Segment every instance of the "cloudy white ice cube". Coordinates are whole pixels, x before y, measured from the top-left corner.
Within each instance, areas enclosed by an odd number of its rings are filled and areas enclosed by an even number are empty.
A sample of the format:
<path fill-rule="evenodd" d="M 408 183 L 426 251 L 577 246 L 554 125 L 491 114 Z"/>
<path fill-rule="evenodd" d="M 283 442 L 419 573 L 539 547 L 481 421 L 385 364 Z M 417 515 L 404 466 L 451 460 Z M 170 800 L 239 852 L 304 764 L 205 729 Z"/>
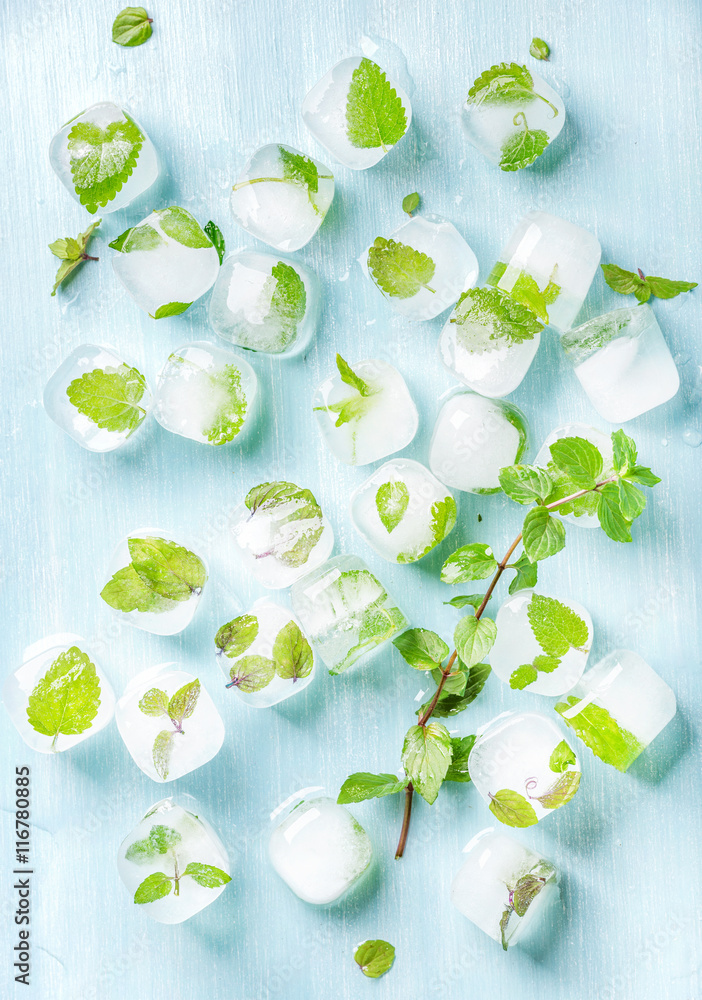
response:
<path fill-rule="evenodd" d="M 611 436 L 591 426 L 580 423 L 570 423 L 554 429 L 546 437 L 534 460 L 533 464 L 548 471 L 555 483 L 554 500 L 572 493 L 572 484 L 560 488 L 558 482 L 560 475 L 552 460 L 550 448 L 556 441 L 568 437 L 578 437 L 590 441 L 599 451 L 603 458 L 603 470 L 599 477 L 602 481 L 613 474 L 613 449 Z M 589 494 L 568 505 L 559 508 L 559 516 L 569 523 L 590 528 L 600 528 L 596 510 L 599 498 L 597 494 Z"/>

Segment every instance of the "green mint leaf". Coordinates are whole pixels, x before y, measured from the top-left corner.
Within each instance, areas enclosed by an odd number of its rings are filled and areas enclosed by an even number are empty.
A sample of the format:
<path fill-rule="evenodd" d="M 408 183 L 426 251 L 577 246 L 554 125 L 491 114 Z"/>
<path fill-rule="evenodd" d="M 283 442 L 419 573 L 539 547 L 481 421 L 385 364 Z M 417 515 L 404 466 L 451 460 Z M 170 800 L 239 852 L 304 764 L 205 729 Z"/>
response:
<path fill-rule="evenodd" d="M 446 686 L 442 692 L 433 711 L 434 716 L 447 718 L 458 714 L 466 709 L 475 699 L 482 690 L 487 679 L 491 672 L 490 666 L 484 663 L 478 664 L 468 669 L 459 661 L 461 669 L 458 673 L 467 675 L 462 694 L 446 693 Z M 429 700 L 417 710 L 416 714 L 420 716 L 424 713 L 429 705 Z M 450 684 L 453 674 L 446 683 Z M 433 674 L 435 681 L 437 677 Z"/>
<path fill-rule="evenodd" d="M 450 651 L 448 645 L 434 632 L 419 627 L 407 630 L 393 639 L 393 643 L 408 664 L 417 670 L 426 670 L 435 668 L 448 656 Z"/>
<path fill-rule="evenodd" d="M 640 273 L 628 271 L 614 264 L 602 264 L 601 266 L 605 280 L 608 286 L 620 294 L 634 294 L 639 302 L 647 302 L 651 294 L 662 299 L 668 299 L 689 291 L 698 286 L 696 282 L 678 281 L 652 276 L 644 276 Z"/>
<path fill-rule="evenodd" d="M 61 238 L 49 244 L 49 248 L 54 255 L 60 259 L 72 261 L 79 260 L 82 256 L 82 251 L 77 241 L 72 238 Z"/>
<path fill-rule="evenodd" d="M 578 790 L 581 778 L 581 772 L 577 771 L 564 771 L 550 788 L 542 796 L 531 796 L 540 802 L 544 808 L 551 809 L 555 809 L 564 805 L 572 799 Z"/>
<path fill-rule="evenodd" d="M 167 779 L 169 766 L 173 747 L 173 741 L 175 734 L 175 730 L 162 730 L 155 738 L 152 750 L 152 760 L 156 771 L 164 781 Z"/>
<path fill-rule="evenodd" d="M 490 546 L 480 543 L 471 543 L 460 548 L 450 555 L 443 564 L 441 572 L 441 581 L 452 585 L 469 581 L 484 579 L 494 574 L 499 566 Z"/>
<path fill-rule="evenodd" d="M 433 293 L 436 291 L 429 284 L 435 272 L 435 263 L 430 257 L 406 244 L 382 237 L 377 237 L 368 252 L 368 268 L 374 280 L 381 290 L 390 296 L 405 299 L 416 295 L 422 287 Z"/>
<path fill-rule="evenodd" d="M 257 637 L 259 629 L 259 625 L 257 617 L 253 615 L 243 615 L 222 626 L 218 631 L 215 638 L 215 643 L 219 651 L 232 658 L 238 657 L 248 649 Z"/>
<path fill-rule="evenodd" d="M 551 673 L 559 666 L 561 661 L 559 657 L 548 654 L 549 655 L 538 655 L 534 658 L 533 665 L 539 672 Z"/>
<path fill-rule="evenodd" d="M 504 909 L 504 910 L 501 916 L 499 925 L 500 929 L 501 941 L 502 947 L 504 951 L 508 951 L 508 940 L 506 934 L 508 925 L 513 909 L 511 907 Z"/>
<path fill-rule="evenodd" d="M 145 585 L 159 596 L 174 601 L 186 601 L 194 594 L 199 594 L 207 581 L 207 574 L 204 564 L 196 554 L 172 541 L 160 537 L 128 538 L 128 546 L 133 568 L 138 576 Z"/>
<path fill-rule="evenodd" d="M 642 466 L 636 466 L 625 474 L 627 479 L 648 487 L 653 487 L 662 481 L 661 479 L 653 473 L 649 468 Z"/>
<path fill-rule="evenodd" d="M 422 554 L 426 554 L 429 550 L 443 541 L 453 529 L 455 525 L 457 517 L 457 508 L 455 500 L 452 495 L 448 495 L 442 500 L 438 500 L 433 503 L 431 509 L 431 514 L 432 518 L 430 528 L 434 542 L 435 543 Z"/>
<path fill-rule="evenodd" d="M 676 297 L 681 293 L 685 293 L 697 287 L 698 282 L 679 281 L 648 275 L 645 280 L 649 287 L 652 294 L 657 297 L 663 299 L 670 299 Z"/>
<path fill-rule="evenodd" d="M 452 670 L 444 682 L 442 691 L 447 694 L 451 694 L 464 695 L 468 680 L 468 675 L 466 671 L 457 668 Z M 443 673 L 441 667 L 436 667 L 431 670 L 431 676 L 437 686 L 441 683 Z"/>
<path fill-rule="evenodd" d="M 140 711 L 146 715 L 153 717 L 158 717 L 168 713 L 168 704 L 169 700 L 166 692 L 157 688 L 151 688 L 142 697 L 138 704 Z"/>
<path fill-rule="evenodd" d="M 556 872 L 554 867 L 549 862 L 541 861 L 534 866 L 533 870 L 519 878 L 512 893 L 512 903 L 515 911 L 520 917 L 524 916 L 534 899 L 547 883 L 555 878 Z"/>
<path fill-rule="evenodd" d="M 231 876 L 218 867 L 196 862 L 190 862 L 184 870 L 181 877 L 189 876 L 200 885 L 207 888 L 216 888 L 225 885 L 231 881 Z"/>
<path fill-rule="evenodd" d="M 528 102 L 533 99 L 533 79 L 527 67 L 513 63 L 501 63 L 492 66 L 489 70 L 482 73 L 474 82 L 469 91 L 467 103 L 479 106 L 502 105 Z"/>
<path fill-rule="evenodd" d="M 171 720 L 175 723 L 181 722 L 193 715 L 200 693 L 201 688 L 199 679 L 196 679 L 182 686 L 171 698 L 168 705 L 168 714 Z"/>
<path fill-rule="evenodd" d="M 68 134 L 67 145 L 74 188 L 81 204 L 92 214 L 96 213 L 99 206 L 105 206 L 115 197 L 132 174 L 137 162 L 145 137 L 133 120 L 125 114 L 124 120 L 110 123 L 105 129 L 89 121 L 74 124 Z"/>
<path fill-rule="evenodd" d="M 503 468 L 499 471 L 499 482 L 504 492 L 512 499 L 521 504 L 530 504 L 536 501 L 541 505 L 553 490 L 553 484 L 547 472 L 534 466 L 520 464 Z"/>
<path fill-rule="evenodd" d="M 269 520 L 270 539 L 268 549 L 272 555 L 286 566 L 297 567 L 305 564 L 324 531 L 323 514 L 321 508 L 310 491 L 290 482 L 279 481 L 260 484 L 250 490 L 244 501 L 252 516 L 259 514 L 267 515 L 272 511 L 277 511 L 276 517 Z"/>
<path fill-rule="evenodd" d="M 342 785 L 337 800 L 339 804 L 355 803 L 369 799 L 395 794 L 405 789 L 409 782 L 409 778 L 401 779 L 391 774 L 375 774 L 363 772 L 351 774 Z"/>
<path fill-rule="evenodd" d="M 512 673 L 509 680 L 510 688 L 518 690 L 522 690 L 537 679 L 538 673 L 535 667 L 531 664 L 524 664 L 515 669 Z"/>
<path fill-rule="evenodd" d="M 379 518 L 388 533 L 392 532 L 401 522 L 408 507 L 410 498 L 408 488 L 402 480 L 382 483 L 376 493 L 375 502 Z"/>
<path fill-rule="evenodd" d="M 613 264 L 600 264 L 605 281 L 610 288 L 616 292 L 627 295 L 632 294 L 640 290 L 645 288 L 645 280 L 640 277 L 637 273 L 625 270 L 618 266 Z"/>
<path fill-rule="evenodd" d="M 560 292 L 560 287 L 551 281 L 542 292 L 537 282 L 527 271 L 523 270 L 519 273 L 508 294 L 528 310 L 533 313 L 544 323 L 548 323 L 547 297 L 554 302 Z"/>
<path fill-rule="evenodd" d="M 283 348 L 289 345 L 297 335 L 298 325 L 304 319 L 307 303 L 307 297 L 304 282 L 294 267 L 280 260 L 272 269 L 271 274 L 276 283 L 271 300 L 269 315 L 277 319 L 280 324 Z"/>
<path fill-rule="evenodd" d="M 126 7 L 116 17 L 112 26 L 112 41 L 122 46 L 131 47 L 143 44 L 152 34 L 152 21 L 143 7 Z"/>
<path fill-rule="evenodd" d="M 66 277 L 70 274 L 86 259 L 97 260 L 98 258 L 88 256 L 86 250 L 88 242 L 94 231 L 100 224 L 102 220 L 97 220 L 75 239 L 69 238 L 60 239 L 49 245 L 53 254 L 62 260 L 56 275 L 51 295 L 55 296 L 57 289 Z"/>
<path fill-rule="evenodd" d="M 67 277 L 71 274 L 82 261 L 78 260 L 79 261 L 63 261 L 57 271 L 53 288 L 51 293 L 51 297 L 55 296 L 57 289 L 65 279 Z"/>
<path fill-rule="evenodd" d="M 72 405 L 100 428 L 113 432 L 130 434 L 142 423 L 146 416 L 146 409 L 138 405 L 142 398 L 146 389 L 145 377 L 135 368 L 122 365 L 118 368 L 95 369 L 70 382 L 67 388 L 66 393 Z"/>
<path fill-rule="evenodd" d="M 471 615 L 460 618 L 454 633 L 454 644 L 462 663 L 468 668 L 481 662 L 493 645 L 497 635 L 497 628 L 493 620 L 485 617 L 478 619 Z"/>
<path fill-rule="evenodd" d="M 594 487 L 603 469 L 603 458 L 598 449 L 588 439 L 576 437 L 563 437 L 555 441 L 550 447 L 552 459 L 556 466 L 569 477 L 572 482 L 582 489 L 590 489 Z"/>
<path fill-rule="evenodd" d="M 632 538 L 630 533 L 631 521 L 622 513 L 618 483 L 609 483 L 599 491 L 600 495 L 597 510 L 597 514 L 600 525 L 607 535 L 616 542 L 631 542 Z"/>
<path fill-rule="evenodd" d="M 402 762 L 406 773 L 417 792 L 431 805 L 435 800 L 450 764 L 452 751 L 451 738 L 445 726 L 439 722 L 431 721 L 424 727 L 417 725 L 410 727 L 405 737 L 402 753 Z"/>
<path fill-rule="evenodd" d="M 537 37 L 533 37 L 531 42 L 529 52 L 532 57 L 539 60 L 548 60 L 550 53 L 550 49 L 547 43 L 543 40 Z"/>
<path fill-rule="evenodd" d="M 341 355 L 337 353 L 336 358 L 336 363 L 342 382 L 351 386 L 357 390 L 363 396 L 367 396 L 371 394 L 372 390 L 353 370 L 349 364 L 345 361 Z"/>
<path fill-rule="evenodd" d="M 254 693 L 263 689 L 272 681 L 275 674 L 275 665 L 273 661 L 259 655 L 249 655 L 243 657 L 233 664 L 230 670 L 230 681 L 226 686 L 227 688 L 235 686 L 244 693 Z"/>
<path fill-rule="evenodd" d="M 171 893 L 173 879 L 160 871 L 147 877 L 137 888 L 134 895 L 134 904 L 141 904 L 149 903 L 165 897 Z"/>
<path fill-rule="evenodd" d="M 124 253 L 143 251 L 147 252 L 167 245 L 163 237 L 147 220 L 135 227 L 129 228 L 113 241 L 108 244 L 111 248 Z"/>
<path fill-rule="evenodd" d="M 174 316 L 180 315 L 186 311 L 193 302 L 171 302 L 158 307 L 154 314 L 149 314 L 151 318 L 157 320 Z"/>
<path fill-rule="evenodd" d="M 221 266 L 226 250 L 226 246 L 224 237 L 221 231 L 214 221 L 210 220 L 205 226 L 203 231 L 216 249 L 218 255 L 220 266 Z"/>
<path fill-rule="evenodd" d="M 562 740 L 553 751 L 549 760 L 549 768 L 553 771 L 558 773 L 566 771 L 570 765 L 576 765 L 576 757 L 574 752 L 566 741 Z"/>
<path fill-rule="evenodd" d="M 415 212 L 419 206 L 420 202 L 420 196 L 417 192 L 406 195 L 402 202 L 402 210 L 406 213 L 411 216 L 413 212 Z"/>
<path fill-rule="evenodd" d="M 183 246 L 194 249 L 208 249 L 213 246 L 212 242 L 203 230 L 195 218 L 186 210 L 178 206 L 171 206 L 164 209 L 155 211 L 163 231 L 174 240 Z"/>
<path fill-rule="evenodd" d="M 470 289 L 462 293 L 450 318 L 450 322 L 456 325 L 456 342 L 471 353 L 483 353 L 503 346 L 512 346 L 533 339 L 543 328 L 543 323 L 538 320 L 531 309 L 499 289 L 483 287 Z"/>
<path fill-rule="evenodd" d="M 573 695 L 567 696 L 566 701 L 556 704 L 555 709 L 583 742 L 587 745 L 598 758 L 624 772 L 645 748 L 633 733 L 620 727 L 612 716 L 603 708 L 593 702 L 584 704 L 581 710 L 574 714 L 572 710 L 582 703 L 580 699 Z"/>
<path fill-rule="evenodd" d="M 637 451 L 635 443 L 621 428 L 611 434 L 611 438 L 613 451 L 613 467 L 616 472 L 620 474 L 624 474 L 636 466 L 637 458 Z"/>
<path fill-rule="evenodd" d="M 53 738 L 52 749 L 56 746 L 59 735 L 78 735 L 89 729 L 98 712 L 101 692 L 100 683 L 95 667 L 88 656 L 76 646 L 72 646 L 57 657 L 29 695 L 26 711 L 28 722 L 36 732 Z"/>
<path fill-rule="evenodd" d="M 320 176 L 314 161 L 305 155 L 279 146 L 278 149 L 283 171 L 283 180 L 287 182 L 306 189 L 310 203 L 317 214 L 318 209 L 313 196 L 318 192 Z M 332 179 L 330 174 L 327 179 Z"/>
<path fill-rule="evenodd" d="M 534 592 L 527 608 L 527 614 L 533 635 L 544 652 L 550 657 L 563 657 L 572 647 L 583 651 L 589 637 L 587 623 L 569 607 L 552 598 Z"/>
<path fill-rule="evenodd" d="M 522 828 L 535 825 L 538 821 L 535 811 L 526 798 L 513 790 L 505 788 L 489 795 L 490 800 L 489 807 L 494 816 L 502 823 L 509 826 Z"/>
<path fill-rule="evenodd" d="M 385 151 L 401 140 L 407 128 L 407 119 L 402 102 L 381 68 L 369 59 L 363 58 L 353 73 L 347 96 L 346 113 L 347 137 L 354 148 L 371 149 L 381 147 Z"/>
<path fill-rule="evenodd" d="M 235 364 L 227 364 L 220 370 L 209 375 L 213 391 L 224 395 L 224 399 L 211 426 L 203 429 L 203 433 L 211 444 L 218 446 L 233 440 L 240 432 L 244 424 L 248 406 L 247 399 L 241 384 L 241 372 Z"/>
<path fill-rule="evenodd" d="M 477 609 L 482 604 L 485 595 L 481 594 L 472 594 L 470 595 L 462 595 L 454 597 L 450 601 L 442 602 L 446 605 L 449 605 L 457 609 L 461 609 L 467 606 L 471 606 Z"/>
<path fill-rule="evenodd" d="M 618 483 L 620 509 L 623 515 L 627 520 L 632 521 L 642 513 L 646 505 L 646 497 L 636 486 L 624 479 L 620 479 Z"/>
<path fill-rule="evenodd" d="M 537 585 L 537 564 L 530 561 L 527 555 L 524 552 L 515 563 L 509 564 L 509 568 L 515 569 L 516 574 L 510 583 L 508 590 L 510 595 L 524 589 L 531 589 Z"/>
<path fill-rule="evenodd" d="M 117 610 L 127 613 L 135 611 L 142 613 L 163 613 L 176 608 L 176 602 L 161 596 L 153 590 L 138 576 L 131 564 L 116 572 L 101 591 L 101 598 L 110 606 Z"/>
<path fill-rule="evenodd" d="M 522 530 L 524 550 L 530 562 L 537 562 L 555 554 L 565 547 L 565 528 L 563 522 L 552 516 L 544 506 L 536 506 L 527 513 Z"/>
<path fill-rule="evenodd" d="M 147 838 L 132 843 L 125 853 L 125 858 L 137 864 L 145 864 L 158 855 L 166 854 L 180 843 L 181 835 L 176 829 L 163 825 L 155 825 L 151 829 Z"/>
<path fill-rule="evenodd" d="M 311 673 L 313 666 L 313 654 L 309 643 L 294 620 L 290 620 L 278 633 L 273 645 L 272 653 L 276 674 L 283 679 L 290 679 L 294 682 L 298 679 L 306 677 Z"/>
<path fill-rule="evenodd" d="M 475 734 L 463 738 L 455 737 L 451 737 L 452 754 L 451 763 L 449 767 L 444 780 L 465 783 L 471 780 L 468 768 L 468 758 L 476 738 Z"/>
<path fill-rule="evenodd" d="M 509 137 L 504 143 L 501 150 L 500 168 L 505 171 L 514 171 L 530 165 L 544 152 L 549 143 L 548 134 L 542 130 L 530 130 L 527 126 L 524 129 Z"/>
<path fill-rule="evenodd" d="M 386 941 L 378 939 L 365 941 L 354 949 L 354 959 L 365 976 L 372 978 L 378 978 L 388 972 L 395 960 L 395 947 Z"/>

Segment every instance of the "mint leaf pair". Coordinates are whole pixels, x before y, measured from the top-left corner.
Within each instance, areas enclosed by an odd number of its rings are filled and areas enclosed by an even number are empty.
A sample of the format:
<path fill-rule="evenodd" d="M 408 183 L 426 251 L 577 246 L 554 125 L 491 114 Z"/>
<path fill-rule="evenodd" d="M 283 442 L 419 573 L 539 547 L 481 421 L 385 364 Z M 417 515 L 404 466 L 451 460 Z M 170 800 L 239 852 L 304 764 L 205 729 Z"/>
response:
<path fill-rule="evenodd" d="M 98 220 L 89 226 L 87 230 L 74 238 L 61 238 L 48 245 L 49 249 L 62 262 L 58 269 L 51 295 L 55 296 L 58 286 L 85 260 L 98 260 L 98 258 L 87 254 L 86 249 L 93 232 L 100 224 L 102 220 Z"/>
<path fill-rule="evenodd" d="M 116 433 L 125 433 L 128 437 L 137 429 L 146 417 L 147 410 L 139 405 L 147 388 L 144 376 L 136 369 L 123 364 L 116 368 L 95 369 L 71 381 L 66 390 L 68 398 L 73 406 L 101 429 Z"/>
<path fill-rule="evenodd" d="M 256 654 L 242 656 L 253 644 L 259 633 L 259 619 L 253 615 L 243 615 L 221 627 L 214 640 L 220 654 L 236 660 L 229 671 L 230 679 L 227 688 L 235 687 L 248 695 L 266 688 L 277 674 L 281 679 L 296 681 L 309 675 L 313 667 L 313 655 L 310 645 L 296 623 L 291 619 L 278 632 L 272 646 L 272 659 Z"/>
<path fill-rule="evenodd" d="M 105 206 L 114 198 L 131 176 L 136 166 L 142 146 L 146 138 L 134 121 L 123 111 L 123 119 L 108 124 L 104 129 L 93 122 L 85 121 L 74 124 L 68 133 L 67 142 L 71 173 L 76 194 L 89 213 L 95 214 L 100 206 Z"/>
<path fill-rule="evenodd" d="M 30 693 L 26 710 L 29 725 L 38 733 L 52 738 L 51 749 L 56 752 L 59 735 L 78 735 L 89 729 L 97 715 L 101 700 L 101 687 L 95 666 L 87 655 L 76 646 L 72 646 L 58 656 Z"/>
<path fill-rule="evenodd" d="M 155 738 L 152 753 L 153 764 L 160 777 L 166 781 L 173 747 L 173 739 L 176 734 L 184 735 L 182 723 L 193 714 L 200 694 L 200 683 L 198 678 L 178 689 L 170 699 L 165 691 L 155 688 L 148 690 L 139 702 L 139 708 L 142 713 L 151 717 L 167 717 L 172 724 L 174 730 L 162 730 Z"/>
<path fill-rule="evenodd" d="M 607 285 L 615 291 L 623 295 L 634 294 L 640 303 L 645 303 L 653 296 L 663 299 L 670 299 L 687 292 L 697 287 L 697 282 L 679 281 L 652 276 L 646 276 L 640 269 L 636 272 L 626 270 L 614 264 L 600 264 Z"/>
<path fill-rule="evenodd" d="M 286 481 L 277 481 L 258 485 L 250 490 L 244 502 L 252 517 L 269 522 L 265 553 L 255 553 L 257 558 L 272 556 L 285 566 L 293 568 L 303 566 L 320 539 L 324 530 L 323 512 L 311 491 Z"/>
<path fill-rule="evenodd" d="M 117 571 L 101 591 L 101 598 L 116 610 L 128 613 L 135 611 L 142 613 L 162 613 L 174 610 L 179 602 L 184 602 L 201 593 L 207 579 L 207 572 L 204 564 L 197 555 L 174 542 L 163 538 L 148 536 L 143 538 L 129 538 L 127 543 L 131 561 L 129 565 Z"/>
<path fill-rule="evenodd" d="M 578 790 L 581 778 L 581 771 L 564 770 L 552 785 L 540 796 L 531 795 L 530 791 L 536 786 L 536 779 L 529 779 L 526 789 L 528 798 L 509 788 L 501 789 L 495 793 L 489 793 L 489 807 L 494 816 L 505 825 L 522 828 L 538 824 L 538 817 L 529 799 L 540 802 L 543 808 L 551 810 L 561 807 L 571 800 Z"/>
<path fill-rule="evenodd" d="M 358 66 L 353 72 L 347 96 L 345 115 L 347 136 L 352 146 L 361 149 L 383 148 L 384 153 L 402 138 L 407 128 L 407 117 L 401 100 L 383 70 L 374 62 L 363 57 Z"/>

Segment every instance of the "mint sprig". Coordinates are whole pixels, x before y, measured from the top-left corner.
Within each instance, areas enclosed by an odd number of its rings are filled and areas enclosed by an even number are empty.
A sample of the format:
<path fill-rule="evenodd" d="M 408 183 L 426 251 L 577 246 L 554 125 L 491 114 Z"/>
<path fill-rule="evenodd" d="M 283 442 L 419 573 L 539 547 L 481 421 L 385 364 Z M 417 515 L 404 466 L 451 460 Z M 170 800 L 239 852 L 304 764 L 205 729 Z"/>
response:
<path fill-rule="evenodd" d="M 163 730 L 156 736 L 152 751 L 152 758 L 155 769 L 163 781 L 167 780 L 171 754 L 175 735 L 184 735 L 183 722 L 193 715 L 201 690 L 198 678 L 181 686 L 170 699 L 166 692 L 157 688 L 152 688 L 145 693 L 137 705 L 143 714 L 157 718 L 162 716 L 168 718 L 173 726 L 173 730 Z"/>
<path fill-rule="evenodd" d="M 401 100 L 383 70 L 371 60 L 363 58 L 353 72 L 348 92 L 345 115 L 347 136 L 352 146 L 362 149 L 382 148 L 385 153 L 403 137 L 407 128 L 407 117 Z"/>
<path fill-rule="evenodd" d="M 122 46 L 131 47 L 141 45 L 151 37 L 153 19 L 149 18 L 146 10 L 142 7 L 126 7 L 116 17 L 112 26 L 112 41 Z"/>
<path fill-rule="evenodd" d="M 68 237 L 59 239 L 48 245 L 53 254 L 61 260 L 51 294 L 54 297 L 60 284 L 85 260 L 99 261 L 98 257 L 88 255 L 86 251 L 87 245 L 94 231 L 100 224 L 102 220 L 97 220 L 89 226 L 87 230 L 74 238 Z"/>
<path fill-rule="evenodd" d="M 607 285 L 615 291 L 623 295 L 634 294 L 638 301 L 642 303 L 646 302 L 653 296 L 663 299 L 670 299 L 694 289 L 698 283 L 679 280 L 673 280 L 644 274 L 640 268 L 635 272 L 626 270 L 614 264 L 600 264 Z"/>
<path fill-rule="evenodd" d="M 59 735 L 78 735 L 89 729 L 97 715 L 101 700 L 101 685 L 95 667 L 88 655 L 75 645 L 57 656 L 44 675 L 35 685 L 28 698 L 26 713 L 29 724 L 36 732 L 52 738 L 51 750 L 56 752 Z"/>

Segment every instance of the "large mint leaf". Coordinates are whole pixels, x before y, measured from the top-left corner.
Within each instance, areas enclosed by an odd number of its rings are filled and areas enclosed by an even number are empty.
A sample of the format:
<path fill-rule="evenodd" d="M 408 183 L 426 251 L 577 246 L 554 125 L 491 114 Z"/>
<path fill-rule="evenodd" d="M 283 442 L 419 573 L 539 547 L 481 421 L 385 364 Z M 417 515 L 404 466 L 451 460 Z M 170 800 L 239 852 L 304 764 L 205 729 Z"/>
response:
<path fill-rule="evenodd" d="M 450 555 L 443 564 L 441 572 L 441 581 L 451 585 L 469 581 L 484 579 L 494 574 L 498 567 L 497 561 L 490 546 L 480 543 L 471 543 L 460 548 Z"/>
<path fill-rule="evenodd" d="M 273 645 L 272 654 L 276 672 L 279 677 L 292 680 L 294 682 L 298 679 L 306 677 L 311 673 L 313 666 L 313 654 L 309 643 L 295 621 L 291 620 L 278 632 Z"/>
<path fill-rule="evenodd" d="M 158 872 L 148 876 L 137 888 L 134 897 L 134 903 L 139 904 L 144 904 L 152 902 L 165 897 L 170 894 L 173 883 L 173 879 L 162 872 Z"/>
<path fill-rule="evenodd" d="M 534 593 L 527 607 L 527 614 L 533 635 L 545 653 L 555 657 L 563 657 L 572 648 L 583 650 L 588 640 L 589 633 L 587 624 L 578 614 L 569 607 L 552 598 Z"/>
<path fill-rule="evenodd" d="M 454 309 L 450 322 L 456 326 L 455 335 L 457 344 L 465 350 L 474 353 L 483 353 L 532 340 L 543 328 L 543 323 L 539 321 L 531 310 L 497 288 L 482 287 L 470 289 L 462 293 Z"/>
<path fill-rule="evenodd" d="M 130 434 L 139 426 L 146 416 L 146 409 L 138 405 L 144 394 L 146 387 L 144 376 L 136 369 L 122 365 L 118 368 L 95 369 L 71 381 L 66 390 L 68 398 L 80 413 L 87 417 L 100 428 L 113 432 Z"/>
<path fill-rule="evenodd" d="M 492 619 L 485 617 L 478 619 L 470 615 L 460 619 L 455 629 L 454 638 L 455 647 L 461 660 L 466 667 L 471 667 L 481 662 L 494 644 L 497 634 L 497 627 Z"/>
<path fill-rule="evenodd" d="M 407 663 L 415 669 L 423 670 L 432 669 L 439 665 L 449 654 L 449 647 L 435 632 L 420 628 L 414 628 L 405 631 L 393 640 L 393 644 L 399 651 Z"/>
<path fill-rule="evenodd" d="M 485 105 L 490 106 L 510 104 L 522 104 L 530 101 L 534 98 L 533 87 L 533 79 L 526 66 L 513 63 L 500 63 L 483 72 L 474 82 L 469 91 L 467 103 L 477 106 Z"/>
<path fill-rule="evenodd" d="M 180 602 L 186 601 L 194 594 L 199 594 L 207 581 L 207 574 L 204 564 L 197 555 L 174 542 L 163 538 L 149 536 L 144 538 L 133 537 L 128 539 L 128 546 L 133 568 L 138 576 L 147 587 L 161 597 Z"/>
<path fill-rule="evenodd" d="M 206 888 L 217 888 L 226 884 L 231 881 L 231 876 L 218 867 L 197 862 L 189 862 L 183 872 L 181 877 L 189 876 L 198 884 Z"/>
<path fill-rule="evenodd" d="M 523 543 L 525 552 L 529 560 L 534 563 L 555 554 L 565 546 L 565 528 L 562 521 L 552 516 L 545 506 L 536 506 L 527 513 L 523 526 Z"/>
<path fill-rule="evenodd" d="M 578 437 L 561 437 L 552 443 L 550 451 L 553 462 L 580 489 L 592 489 L 603 470 L 603 458 L 598 448 L 587 439 Z"/>
<path fill-rule="evenodd" d="M 514 171 L 530 165 L 544 152 L 549 143 L 548 134 L 542 130 L 531 130 L 527 128 L 509 137 L 504 143 L 501 150 L 500 168 L 505 171 Z"/>
<path fill-rule="evenodd" d="M 165 613 L 177 607 L 177 602 L 161 596 L 138 576 L 131 564 L 116 572 L 103 588 L 100 595 L 105 602 L 116 610 L 128 613 L 135 611 L 142 613 Z"/>
<path fill-rule="evenodd" d="M 87 121 L 74 124 L 68 134 L 67 144 L 74 187 L 81 203 L 92 214 L 96 213 L 99 206 L 104 206 L 116 196 L 131 175 L 136 165 L 145 137 L 136 124 L 126 116 L 124 120 L 110 123 L 104 130 L 94 123 Z"/>
<path fill-rule="evenodd" d="M 387 532 L 391 533 L 401 522 L 408 507 L 410 498 L 409 491 L 403 480 L 385 482 L 380 485 L 376 493 L 375 502 L 378 515 Z"/>
<path fill-rule="evenodd" d="M 394 145 L 402 138 L 407 128 L 407 119 L 402 102 L 381 68 L 369 59 L 364 58 L 353 72 L 347 96 L 346 115 L 347 136 L 351 145 L 357 148 L 369 149 L 381 147 L 385 150 Z"/>
<path fill-rule="evenodd" d="M 88 656 L 75 645 L 60 654 L 34 688 L 29 696 L 26 712 L 29 724 L 38 733 L 53 738 L 52 749 L 56 744 L 59 735 L 78 735 L 89 729 L 98 712 L 101 692 L 100 683 L 95 667 Z"/>
<path fill-rule="evenodd" d="M 152 19 L 148 17 L 147 11 L 142 7 L 126 7 L 116 17 L 112 26 L 112 41 L 122 46 L 131 47 L 142 45 L 152 34 Z"/>
<path fill-rule="evenodd" d="M 445 726 L 433 720 L 424 727 L 417 725 L 410 727 L 405 737 L 402 754 L 403 766 L 416 791 L 431 805 L 435 800 L 450 764 L 452 751 L 451 738 Z"/>
<path fill-rule="evenodd" d="M 499 472 L 499 482 L 504 492 L 512 499 L 521 504 L 526 505 L 536 502 L 542 505 L 553 489 L 552 480 L 546 471 L 534 466 L 519 464 L 502 468 Z"/>
<path fill-rule="evenodd" d="M 337 799 L 338 803 L 345 804 L 363 801 L 369 799 L 398 793 L 407 787 L 409 779 L 401 779 L 391 774 L 375 774 L 363 772 L 358 772 L 349 776 L 342 785 Z"/>
<path fill-rule="evenodd" d="M 577 696 L 567 696 L 566 701 L 556 704 L 555 709 L 578 736 L 592 751 L 598 758 L 624 772 L 645 748 L 633 733 L 620 727 L 615 719 L 602 707 L 593 702 L 583 705 L 582 709 L 574 715 L 569 714 L 580 702 Z"/>
<path fill-rule="evenodd" d="M 389 296 L 403 299 L 415 296 L 422 287 L 434 294 L 435 290 L 429 284 L 435 272 L 435 263 L 430 257 L 406 244 L 382 237 L 377 237 L 368 252 L 368 265 L 370 273 L 378 286 Z"/>
<path fill-rule="evenodd" d="M 567 770 L 562 773 L 556 781 L 543 795 L 530 797 L 539 801 L 545 809 L 555 809 L 560 807 L 570 801 L 574 796 L 578 790 L 581 778 L 581 772 L 577 771 Z"/>

